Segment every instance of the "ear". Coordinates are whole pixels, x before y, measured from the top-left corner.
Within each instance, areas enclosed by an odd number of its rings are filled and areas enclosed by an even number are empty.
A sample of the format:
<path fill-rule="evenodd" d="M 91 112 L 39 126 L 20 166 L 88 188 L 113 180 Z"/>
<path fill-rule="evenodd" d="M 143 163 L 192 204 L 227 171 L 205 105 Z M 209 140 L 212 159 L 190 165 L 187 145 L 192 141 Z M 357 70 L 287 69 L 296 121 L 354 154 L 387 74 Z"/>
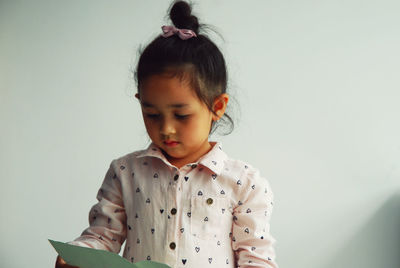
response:
<path fill-rule="evenodd" d="M 212 107 L 215 114 L 212 115 L 212 120 L 215 121 L 219 120 L 224 114 L 226 110 L 227 105 L 229 100 L 229 95 L 225 93 L 223 93 L 215 98 Z"/>

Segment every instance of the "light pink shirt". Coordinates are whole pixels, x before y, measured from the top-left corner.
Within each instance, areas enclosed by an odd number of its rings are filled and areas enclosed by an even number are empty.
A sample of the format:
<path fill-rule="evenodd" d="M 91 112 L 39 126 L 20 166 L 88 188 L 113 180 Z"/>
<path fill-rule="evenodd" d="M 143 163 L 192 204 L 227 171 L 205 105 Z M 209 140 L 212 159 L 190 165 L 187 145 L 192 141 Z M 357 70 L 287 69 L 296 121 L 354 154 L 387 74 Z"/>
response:
<path fill-rule="evenodd" d="M 99 202 L 92 207 L 89 214 L 89 227 L 83 231 L 82 235 L 70 243 L 71 244 L 107 250 L 118 253 L 126 238 L 126 244 L 122 256 L 132 262 L 150 260 L 164 263 L 172 267 L 272 267 L 276 268 L 274 244 L 275 240 L 270 234 L 269 222 L 273 205 L 273 194 L 267 180 L 260 175 L 258 170 L 241 161 L 230 159 L 222 150 L 220 143 L 213 143 L 213 148 L 196 162 L 185 166 L 179 169 L 170 164 L 158 148 L 152 143 L 147 149 L 128 154 L 112 161 L 97 195 Z"/>

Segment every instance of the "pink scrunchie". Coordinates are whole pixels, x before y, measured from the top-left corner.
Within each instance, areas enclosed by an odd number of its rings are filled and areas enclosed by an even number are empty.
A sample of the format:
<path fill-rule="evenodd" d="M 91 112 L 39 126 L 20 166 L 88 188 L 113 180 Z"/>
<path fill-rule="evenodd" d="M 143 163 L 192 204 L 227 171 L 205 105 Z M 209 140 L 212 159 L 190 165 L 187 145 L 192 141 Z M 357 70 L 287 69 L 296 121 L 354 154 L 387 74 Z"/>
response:
<path fill-rule="evenodd" d="M 189 29 L 180 29 L 173 26 L 167 26 L 165 25 L 161 27 L 163 32 L 162 36 L 167 38 L 175 34 L 179 36 L 183 41 L 192 37 L 197 37 L 196 33 L 193 31 Z"/>

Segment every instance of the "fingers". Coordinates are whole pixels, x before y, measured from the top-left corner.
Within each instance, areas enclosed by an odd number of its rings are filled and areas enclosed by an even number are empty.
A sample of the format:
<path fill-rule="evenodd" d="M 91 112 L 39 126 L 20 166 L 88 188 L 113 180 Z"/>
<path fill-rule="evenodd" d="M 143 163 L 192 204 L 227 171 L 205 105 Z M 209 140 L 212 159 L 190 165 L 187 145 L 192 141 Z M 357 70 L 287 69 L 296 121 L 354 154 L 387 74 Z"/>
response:
<path fill-rule="evenodd" d="M 80 268 L 76 266 L 74 266 L 68 265 L 65 261 L 64 259 L 63 259 L 59 256 L 58 255 L 56 262 L 55 268 Z"/>

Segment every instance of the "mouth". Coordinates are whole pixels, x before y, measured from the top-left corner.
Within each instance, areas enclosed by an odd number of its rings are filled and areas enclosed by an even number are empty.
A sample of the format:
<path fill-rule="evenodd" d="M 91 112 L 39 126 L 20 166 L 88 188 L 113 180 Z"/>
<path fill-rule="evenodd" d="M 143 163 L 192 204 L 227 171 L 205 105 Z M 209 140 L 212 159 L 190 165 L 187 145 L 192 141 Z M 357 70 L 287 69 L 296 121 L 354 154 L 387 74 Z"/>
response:
<path fill-rule="evenodd" d="M 164 144 L 169 147 L 174 147 L 178 145 L 179 143 L 179 142 L 171 140 L 167 140 L 162 142 L 164 143 Z"/>

